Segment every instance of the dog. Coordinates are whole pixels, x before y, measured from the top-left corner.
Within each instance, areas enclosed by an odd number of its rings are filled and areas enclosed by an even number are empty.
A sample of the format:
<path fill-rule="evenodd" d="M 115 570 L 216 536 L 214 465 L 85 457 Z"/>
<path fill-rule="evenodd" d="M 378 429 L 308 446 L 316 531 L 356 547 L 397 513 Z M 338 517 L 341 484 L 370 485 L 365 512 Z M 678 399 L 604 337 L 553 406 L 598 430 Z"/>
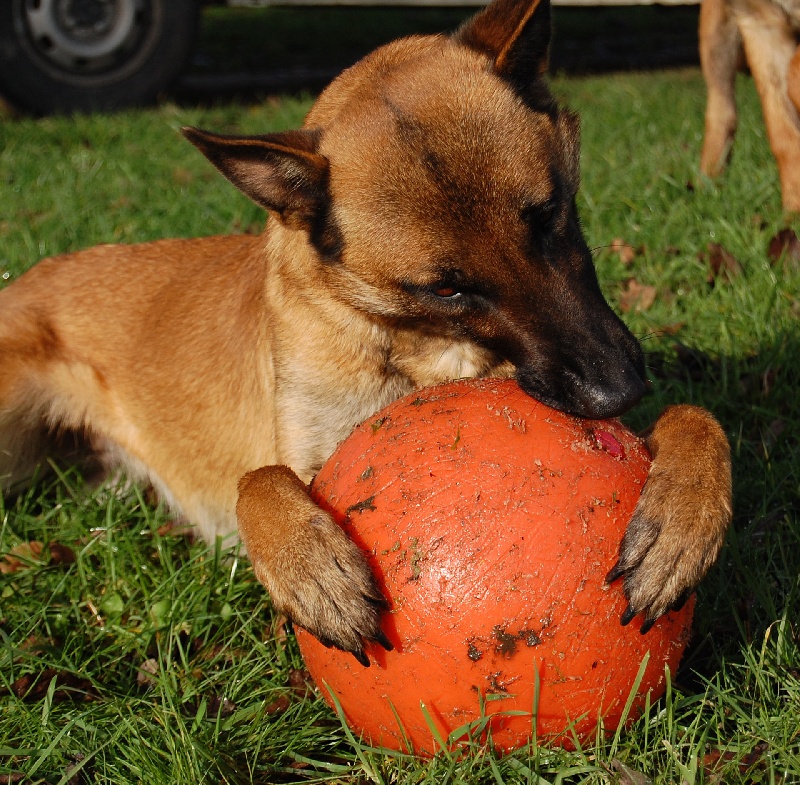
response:
<path fill-rule="evenodd" d="M 130 477 L 149 483 L 210 542 L 237 529 L 255 571 L 277 608 L 324 643 L 350 652 L 368 666 L 370 645 L 395 646 L 380 626 L 385 604 L 362 553 L 308 496 L 307 483 L 355 425 L 403 394 L 434 383 L 462 377 L 513 376 L 525 392 L 551 406 L 587 418 L 615 417 L 632 407 L 646 391 L 644 357 L 638 342 L 603 298 L 576 211 L 579 170 L 579 123 L 576 114 L 558 107 L 545 81 L 550 34 L 549 0 L 495 0 L 450 36 L 407 37 L 380 48 L 338 77 L 320 96 L 301 129 L 255 137 L 230 137 L 188 128 L 183 133 L 230 181 L 271 214 L 263 235 L 160 241 L 131 246 L 107 245 L 41 261 L 0 293 L 0 471 L 8 490 L 28 481 L 57 433 L 77 433 L 105 466 L 122 466 Z M 700 408 L 672 406 L 656 421 L 648 438 L 652 469 L 607 581 L 622 579 L 629 604 L 622 621 L 643 615 L 642 633 L 666 611 L 683 603 L 717 557 L 732 514 L 729 443 L 717 420 Z"/>
<path fill-rule="evenodd" d="M 769 142 L 779 168 L 783 207 L 786 212 L 800 212 L 800 45 L 800 0 L 703 0 L 700 13 L 699 44 L 702 69 L 707 88 L 705 131 L 701 160 L 701 172 L 711 177 L 717 176 L 726 166 L 736 129 L 735 76 L 743 54 L 753 76 L 761 101 Z"/>

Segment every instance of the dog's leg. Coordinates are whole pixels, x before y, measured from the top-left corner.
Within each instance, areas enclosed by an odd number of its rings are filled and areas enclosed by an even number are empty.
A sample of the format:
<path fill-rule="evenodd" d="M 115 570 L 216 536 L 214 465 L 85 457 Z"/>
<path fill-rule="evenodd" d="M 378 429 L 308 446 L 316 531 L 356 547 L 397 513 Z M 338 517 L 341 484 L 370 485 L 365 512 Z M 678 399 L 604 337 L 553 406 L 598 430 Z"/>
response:
<path fill-rule="evenodd" d="M 712 177 L 717 176 L 725 168 L 736 130 L 737 118 L 735 99 L 735 77 L 741 49 L 741 42 L 737 25 L 726 0 L 703 0 L 700 13 L 699 49 L 702 68 L 707 88 L 707 101 L 705 119 L 705 131 L 701 159 L 701 172 Z"/>
<path fill-rule="evenodd" d="M 391 645 L 380 627 L 380 615 L 387 605 L 375 583 L 363 554 L 328 514 L 315 505 L 309 497 L 307 488 L 293 471 L 284 466 L 269 466 L 249 473 L 240 481 L 237 513 L 240 535 L 246 547 L 257 577 L 269 591 L 274 606 L 325 644 L 352 652 L 363 665 L 370 665 L 364 650 L 364 641 L 376 641 L 389 650 Z"/>
<path fill-rule="evenodd" d="M 653 460 L 648 479 L 620 547 L 619 560 L 608 576 L 609 583 L 622 576 L 629 605 L 622 622 L 627 623 L 639 613 L 645 614 L 642 632 L 648 631 L 657 617 L 682 605 L 717 558 L 732 516 L 730 448 L 724 431 L 709 413 L 697 407 L 682 405 L 668 408 L 651 429 L 647 441 Z"/>
<path fill-rule="evenodd" d="M 748 61 L 760 97 L 770 145 L 777 162 L 780 174 L 783 206 L 785 210 L 800 212 L 800 115 L 790 96 L 789 70 L 797 51 L 797 44 L 783 12 L 779 7 L 759 5 L 759 13 L 741 18 L 740 28 Z"/>

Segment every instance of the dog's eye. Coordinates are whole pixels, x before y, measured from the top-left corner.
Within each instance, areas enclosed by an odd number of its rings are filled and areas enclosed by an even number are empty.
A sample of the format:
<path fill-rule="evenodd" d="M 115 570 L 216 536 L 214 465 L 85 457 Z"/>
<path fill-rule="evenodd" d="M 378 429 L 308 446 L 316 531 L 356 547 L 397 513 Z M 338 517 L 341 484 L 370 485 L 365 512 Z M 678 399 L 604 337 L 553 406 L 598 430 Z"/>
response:
<path fill-rule="evenodd" d="M 550 229 L 556 214 L 556 203 L 553 201 L 549 201 L 543 204 L 531 205 L 526 206 L 523 210 L 523 219 L 527 224 L 540 231 L 546 231 Z"/>
<path fill-rule="evenodd" d="M 443 285 L 433 289 L 433 295 L 442 299 L 451 299 L 460 296 L 461 292 L 453 286 Z"/>

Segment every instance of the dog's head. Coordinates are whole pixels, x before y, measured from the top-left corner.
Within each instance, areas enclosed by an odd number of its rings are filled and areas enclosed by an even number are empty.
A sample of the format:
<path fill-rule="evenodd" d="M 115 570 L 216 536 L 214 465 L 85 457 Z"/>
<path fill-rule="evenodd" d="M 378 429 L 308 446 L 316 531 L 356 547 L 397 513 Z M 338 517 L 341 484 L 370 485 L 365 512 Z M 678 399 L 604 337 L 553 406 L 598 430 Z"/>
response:
<path fill-rule="evenodd" d="M 559 409 L 590 417 L 614 416 L 628 409 L 644 392 L 644 360 L 638 343 L 602 297 L 574 204 L 579 180 L 579 130 L 576 115 L 558 108 L 544 80 L 550 32 L 549 0 L 496 0 L 451 36 L 411 37 L 383 47 L 337 78 L 313 107 L 302 130 L 251 138 L 222 137 L 186 128 L 185 134 L 242 191 L 276 215 L 285 229 L 305 233 L 328 282 L 348 304 L 385 321 L 418 326 L 428 333 L 468 341 L 514 363 L 520 385 L 532 396 Z"/>

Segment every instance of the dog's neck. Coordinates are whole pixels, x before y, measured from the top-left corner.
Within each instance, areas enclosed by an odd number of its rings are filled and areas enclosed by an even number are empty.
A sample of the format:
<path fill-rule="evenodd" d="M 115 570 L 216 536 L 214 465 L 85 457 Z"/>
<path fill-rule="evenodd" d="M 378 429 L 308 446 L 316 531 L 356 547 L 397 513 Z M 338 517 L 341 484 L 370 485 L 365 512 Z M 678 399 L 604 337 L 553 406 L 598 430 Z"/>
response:
<path fill-rule="evenodd" d="M 404 328 L 383 317 L 345 304 L 330 287 L 314 284 L 327 271 L 303 232 L 287 230 L 274 221 L 265 234 L 268 263 L 267 279 L 269 312 L 266 326 L 274 356 L 281 358 L 271 381 L 280 423 L 277 430 L 283 437 L 278 445 L 280 460 L 291 466 L 307 482 L 335 448 L 355 426 L 392 401 L 419 388 L 456 378 L 511 375 L 513 367 L 470 341 L 420 334 L 419 326 Z"/>

